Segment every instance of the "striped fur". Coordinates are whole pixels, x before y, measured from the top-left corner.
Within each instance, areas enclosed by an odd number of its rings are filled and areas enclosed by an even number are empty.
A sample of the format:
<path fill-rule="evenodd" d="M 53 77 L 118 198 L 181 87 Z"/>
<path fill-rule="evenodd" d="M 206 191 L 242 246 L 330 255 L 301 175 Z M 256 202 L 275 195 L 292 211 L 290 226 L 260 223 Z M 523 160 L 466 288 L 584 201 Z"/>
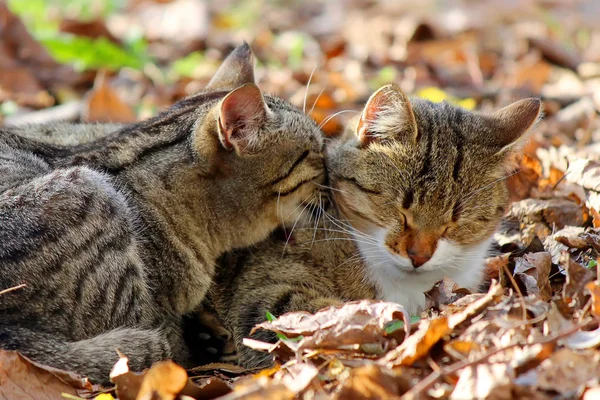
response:
<path fill-rule="evenodd" d="M 268 117 L 252 127 L 253 142 L 241 151 L 233 151 L 222 146 L 220 124 L 225 96 L 237 96 L 239 85 L 253 86 L 252 56 L 247 44 L 235 50 L 221 68 L 232 64 L 247 63 L 241 74 L 216 74 L 222 78 L 216 91 L 210 88 L 180 102 L 158 117 L 131 125 L 55 125 L 48 127 L 9 128 L 0 130 L 0 290 L 26 282 L 26 288 L 0 296 L 0 347 L 18 350 L 38 361 L 88 375 L 95 381 L 104 381 L 117 358 L 116 347 L 129 357 L 136 369 L 148 367 L 154 361 L 170 358 L 185 364 L 189 356 L 181 334 L 181 318 L 199 307 L 213 281 L 216 260 L 222 253 L 263 241 L 277 226 L 296 219 L 298 208 L 315 200 L 316 182 L 323 178 L 322 141 L 316 124 L 295 107 L 273 96 L 255 96 L 269 112 Z M 246 135 L 241 118 L 234 134 Z"/>

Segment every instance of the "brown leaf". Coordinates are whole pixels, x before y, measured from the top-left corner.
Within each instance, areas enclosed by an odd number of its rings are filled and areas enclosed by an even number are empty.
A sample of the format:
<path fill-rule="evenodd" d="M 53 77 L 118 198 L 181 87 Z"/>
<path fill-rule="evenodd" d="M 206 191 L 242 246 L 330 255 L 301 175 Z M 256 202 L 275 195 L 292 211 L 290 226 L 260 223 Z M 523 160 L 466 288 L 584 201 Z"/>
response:
<path fill-rule="evenodd" d="M 460 372 L 459 379 L 450 397 L 451 400 L 468 399 L 487 399 L 494 400 L 505 399 L 507 400 L 512 399 L 511 392 L 512 385 L 511 380 L 514 376 L 514 371 L 507 364 L 501 363 L 492 363 L 490 364 L 480 364 L 473 366 L 466 367 Z"/>
<path fill-rule="evenodd" d="M 560 43 L 545 37 L 533 37 L 529 39 L 530 45 L 539 49 L 544 57 L 548 60 L 560 66 L 568 68 L 575 71 L 581 60 L 581 56 L 569 50 Z"/>
<path fill-rule="evenodd" d="M 524 154 L 518 159 L 519 171 L 521 172 L 509 176 L 506 181 L 510 196 L 510 200 L 514 202 L 523 200 L 530 197 L 533 188 L 538 187 L 539 182 L 542 172 L 542 167 L 540 162 L 537 158 Z"/>
<path fill-rule="evenodd" d="M 0 71 L 0 101 L 13 100 L 21 104 L 34 107 L 46 107 L 54 103 L 54 99 L 49 94 L 46 89 L 51 88 L 55 89 L 62 86 L 76 83 L 79 77 L 70 67 L 57 63 L 48 53 L 45 48 L 32 38 L 22 21 L 8 9 L 6 2 L 0 2 Z"/>
<path fill-rule="evenodd" d="M 582 236 L 584 232 L 584 228 L 580 227 L 568 226 L 555 233 L 553 236 L 554 239 L 560 243 L 572 248 L 580 249 L 584 249 L 589 246 L 587 240 Z"/>
<path fill-rule="evenodd" d="M 114 365 L 110 374 L 110 379 L 116 386 L 115 391 L 119 400 L 136 400 L 144 378 L 144 373 L 130 372 L 128 365 L 128 359 L 125 357 L 121 357 Z"/>
<path fill-rule="evenodd" d="M 234 387 L 234 391 L 233 392 L 219 398 L 219 400 L 236 400 L 240 399 L 247 400 L 291 400 L 295 398 L 295 394 L 286 387 L 283 383 L 274 381 L 266 377 L 261 377 L 257 378 L 251 377 L 247 377 L 238 381 Z"/>
<path fill-rule="evenodd" d="M 585 289 L 591 294 L 591 299 L 592 303 L 591 310 L 592 315 L 598 319 L 600 319 L 600 288 L 599 281 L 595 281 L 593 282 L 589 282 L 585 285 Z"/>
<path fill-rule="evenodd" d="M 293 394 L 298 394 L 308 387 L 317 377 L 320 371 L 313 365 L 305 363 L 299 363 L 290 366 L 284 370 L 281 370 L 276 373 L 274 378 L 276 381 L 280 380 Z"/>
<path fill-rule="evenodd" d="M 473 298 L 474 301 L 471 302 L 459 312 L 454 312 L 448 316 L 448 325 L 453 329 L 464 322 L 480 313 L 491 303 L 497 302 L 503 293 L 503 287 L 497 282 L 493 281 L 487 293 L 482 296 L 472 295 L 466 296 L 459 300 L 454 304 L 464 301 L 468 298 Z"/>
<path fill-rule="evenodd" d="M 349 302 L 341 306 L 329 307 L 322 310 L 313 315 L 306 312 L 297 312 L 285 314 L 273 321 L 260 324 L 255 327 L 273 331 L 291 338 L 301 335 L 305 337 L 298 344 L 300 349 L 313 348 L 335 348 L 355 344 L 385 343 L 389 342 L 385 333 L 385 328 L 394 320 L 403 320 L 406 331 L 410 326 L 410 317 L 404 308 L 399 304 L 368 300 Z"/>
<path fill-rule="evenodd" d="M 570 200 L 558 198 L 547 199 L 549 200 L 533 199 L 527 199 L 512 204 L 509 212 L 508 217 L 512 219 L 516 219 L 525 223 L 541 222 L 552 228 L 562 229 L 564 227 L 569 225 L 576 226 L 582 225 L 584 221 L 581 206 Z"/>
<path fill-rule="evenodd" d="M 590 380 L 596 377 L 600 376 L 600 370 L 599 366 L 600 358 L 598 354 L 594 352 L 575 352 L 569 349 L 563 348 L 554 353 L 537 368 L 538 376 L 537 386 L 544 390 L 553 391 L 563 394 L 568 394 L 584 386 Z"/>
<path fill-rule="evenodd" d="M 530 63 L 521 62 L 517 64 L 517 70 L 514 79 L 515 87 L 520 87 L 529 89 L 533 93 L 540 93 L 543 87 L 548 80 L 552 71 L 552 66 L 546 62 L 542 61 Z"/>
<path fill-rule="evenodd" d="M 39 108 L 48 107 L 54 104 L 54 100 L 47 91 L 43 89 L 37 78 L 27 69 L 20 67 L 3 67 L 0 76 L 0 102 L 11 100 L 23 105 Z"/>
<path fill-rule="evenodd" d="M 198 400 L 211 399 L 231 393 L 231 388 L 223 381 L 217 378 L 211 378 L 200 387 L 189 379 L 186 370 L 171 361 L 163 361 L 154 364 L 149 370 L 139 373 L 129 371 L 127 357 L 121 357 L 112 370 L 110 376 L 111 381 L 116 385 L 115 391 L 119 400 L 172 400 L 184 395 Z"/>
<path fill-rule="evenodd" d="M 491 281 L 492 279 L 499 280 L 501 275 L 503 272 L 505 267 L 508 267 L 510 260 L 510 253 L 506 253 L 497 256 L 486 259 L 486 268 L 485 272 L 487 281 Z"/>
<path fill-rule="evenodd" d="M 369 364 L 353 370 L 348 378 L 344 381 L 340 390 L 335 397 L 338 399 L 360 400 L 375 399 L 396 399 L 410 388 L 410 383 L 400 375 L 394 371 L 374 364 Z"/>
<path fill-rule="evenodd" d="M 187 381 L 186 385 L 179 394 L 191 397 L 196 400 L 205 400 L 214 399 L 229 394 L 232 390 L 228 384 L 219 378 L 213 377 L 208 379 L 203 385 L 199 386 L 194 383 L 190 380 Z"/>
<path fill-rule="evenodd" d="M 87 380 L 72 373 L 45 366 L 33 362 L 24 356 L 14 351 L 0 350 L 0 400 L 30 399 L 33 400 L 58 399 L 62 398 L 62 393 L 66 393 L 77 396 L 77 389 L 84 389 L 91 390 L 92 386 Z"/>
<path fill-rule="evenodd" d="M 155 364 L 147 371 L 141 384 L 136 400 L 174 400 L 177 396 L 184 388 L 188 382 L 188 378 L 185 369 L 171 361 L 163 361 Z"/>
<path fill-rule="evenodd" d="M 544 300 L 548 301 L 552 296 L 552 291 L 549 280 L 550 272 L 552 265 L 552 257 L 550 253 L 547 252 L 527 253 L 523 257 L 515 259 L 515 268 L 514 273 L 516 278 L 519 275 L 525 275 L 519 277 L 527 289 L 527 294 L 539 293 Z M 533 283 L 533 287 L 529 287 L 527 286 Z"/>
<path fill-rule="evenodd" d="M 460 359 L 466 357 L 474 351 L 479 350 L 480 346 L 476 343 L 472 341 L 458 340 L 454 340 L 444 345 L 444 349 L 447 353 L 456 358 Z"/>
<path fill-rule="evenodd" d="M 469 289 L 460 288 L 459 285 L 448 277 L 444 277 L 443 279 L 435 283 L 433 287 L 428 291 L 424 293 L 426 298 L 426 308 L 428 309 L 433 307 L 438 310 L 442 310 L 442 307 L 450 304 L 470 293 Z"/>
<path fill-rule="evenodd" d="M 94 86 L 93 90 L 88 93 L 83 109 L 82 115 L 82 119 L 87 122 L 106 122 L 125 123 L 134 122 L 136 118 L 134 111 L 120 99 L 116 92 L 108 85 L 103 74 L 99 74 Z"/>
<path fill-rule="evenodd" d="M 395 349 L 389 352 L 382 360 L 385 366 L 389 368 L 401 365 L 409 366 L 419 359 L 427 354 L 431 348 L 443 337 L 452 331 L 448 323 L 448 318 L 444 317 L 433 319 L 425 319 L 421 321 L 416 332 L 411 335 L 400 345 Z"/>
<path fill-rule="evenodd" d="M 104 37 L 116 44 L 120 44 L 120 42 L 107 28 L 103 20 L 97 19 L 85 21 L 66 18 L 60 21 L 59 31 L 80 36 L 86 36 L 94 39 L 97 38 Z"/>
<path fill-rule="evenodd" d="M 577 263 L 567 254 L 566 268 L 567 276 L 566 282 L 563 288 L 562 297 L 566 304 L 571 304 L 573 300 L 576 300 L 580 307 L 584 305 L 584 288 L 586 284 L 596 279 L 596 274 Z"/>

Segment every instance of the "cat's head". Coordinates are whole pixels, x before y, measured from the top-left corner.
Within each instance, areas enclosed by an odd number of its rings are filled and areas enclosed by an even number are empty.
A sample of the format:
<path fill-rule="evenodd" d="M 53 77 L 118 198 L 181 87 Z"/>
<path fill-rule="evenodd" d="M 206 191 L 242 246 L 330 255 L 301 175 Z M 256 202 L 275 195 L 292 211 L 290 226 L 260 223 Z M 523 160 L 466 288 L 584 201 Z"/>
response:
<path fill-rule="evenodd" d="M 196 127 L 195 144 L 196 150 L 202 154 L 212 170 L 214 189 L 213 210 L 225 220 L 235 223 L 240 238 L 250 237 L 248 245 L 274 230 L 277 226 L 294 224 L 301 215 L 308 215 L 307 210 L 319 202 L 319 189 L 317 184 L 323 182 L 325 178 L 322 149 L 322 135 L 316 123 L 299 109 L 274 96 L 263 94 L 254 82 L 254 60 L 249 46 L 244 44 L 233 51 L 222 64 L 202 95 L 209 96 L 218 95 L 218 101 L 212 104 L 201 124 Z M 245 241 L 240 239 L 238 244 Z"/>
<path fill-rule="evenodd" d="M 416 98 L 410 100 L 395 84 L 383 87 L 373 94 L 360 115 L 348 129 L 343 140 L 333 144 L 328 150 L 327 161 L 333 196 L 340 211 L 355 230 L 355 238 L 363 256 L 371 266 L 391 267 L 409 274 L 420 274 L 440 270 L 467 269 L 475 263 L 482 263 L 489 241 L 508 205 L 508 195 L 505 181 L 511 155 L 520 150 L 526 134 L 540 117 L 540 101 L 536 99 L 522 100 L 489 114 L 468 111 L 446 102 L 436 104 Z"/>

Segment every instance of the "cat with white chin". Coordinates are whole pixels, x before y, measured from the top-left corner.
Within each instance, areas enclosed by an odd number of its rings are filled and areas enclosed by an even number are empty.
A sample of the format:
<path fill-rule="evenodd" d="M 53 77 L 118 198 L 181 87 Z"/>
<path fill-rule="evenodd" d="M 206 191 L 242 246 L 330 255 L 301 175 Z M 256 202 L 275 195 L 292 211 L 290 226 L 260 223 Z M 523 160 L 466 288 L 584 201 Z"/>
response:
<path fill-rule="evenodd" d="M 239 266 L 223 268 L 209 300 L 225 327 L 232 331 L 241 363 L 248 367 L 269 365 L 269 357 L 243 346 L 242 339 L 248 336 L 255 325 L 263 321 L 267 310 L 275 315 L 301 310 L 311 312 L 347 301 L 369 298 L 401 303 L 413 316 L 424 309 L 426 292 L 441 278 L 449 277 L 463 287 L 477 291 L 483 280 L 484 261 L 491 239 L 501 220 L 509 201 L 505 178 L 511 167 L 511 156 L 519 152 L 531 129 L 539 119 L 541 104 L 537 99 L 521 100 L 492 113 L 471 112 L 446 102 L 437 104 L 418 98 L 409 98 L 394 84 L 382 87 L 371 96 L 360 115 L 350 123 L 345 133 L 327 145 L 325 157 L 333 206 L 315 229 L 296 230 L 294 244 L 271 239 L 246 253 L 232 255 L 222 262 Z M 277 340 L 273 333 L 260 330 L 249 336 L 261 340 Z"/>

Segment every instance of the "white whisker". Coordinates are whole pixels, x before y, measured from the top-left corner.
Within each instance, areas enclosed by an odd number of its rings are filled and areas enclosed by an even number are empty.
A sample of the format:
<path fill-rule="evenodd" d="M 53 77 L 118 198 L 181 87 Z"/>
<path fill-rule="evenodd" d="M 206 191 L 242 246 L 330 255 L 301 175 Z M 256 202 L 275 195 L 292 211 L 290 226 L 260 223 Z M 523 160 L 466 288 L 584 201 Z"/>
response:
<path fill-rule="evenodd" d="M 313 75 L 317 67 L 317 65 L 316 63 L 311 73 L 307 82 L 307 84 L 304 96 L 303 107 L 303 113 L 307 114 L 306 113 L 306 105 L 309 88 Z"/>

